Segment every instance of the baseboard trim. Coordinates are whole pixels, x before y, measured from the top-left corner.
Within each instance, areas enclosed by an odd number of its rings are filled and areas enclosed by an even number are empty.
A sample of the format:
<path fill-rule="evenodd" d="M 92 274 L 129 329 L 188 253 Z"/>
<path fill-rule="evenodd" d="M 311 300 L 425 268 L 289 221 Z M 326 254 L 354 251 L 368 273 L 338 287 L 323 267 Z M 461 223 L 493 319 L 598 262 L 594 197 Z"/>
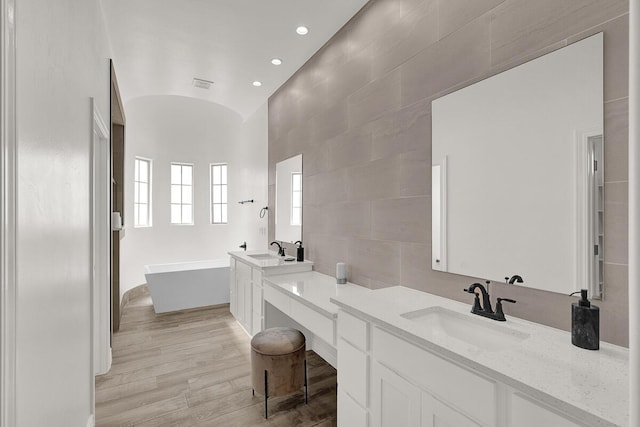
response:
<path fill-rule="evenodd" d="M 122 315 L 124 309 L 128 303 L 132 300 L 142 296 L 149 295 L 149 291 L 146 283 L 137 286 L 128 290 L 122 295 L 120 303 L 120 314 Z"/>
<path fill-rule="evenodd" d="M 87 422 L 86 427 L 95 427 L 95 415 L 93 414 L 91 414 L 88 419 Z"/>

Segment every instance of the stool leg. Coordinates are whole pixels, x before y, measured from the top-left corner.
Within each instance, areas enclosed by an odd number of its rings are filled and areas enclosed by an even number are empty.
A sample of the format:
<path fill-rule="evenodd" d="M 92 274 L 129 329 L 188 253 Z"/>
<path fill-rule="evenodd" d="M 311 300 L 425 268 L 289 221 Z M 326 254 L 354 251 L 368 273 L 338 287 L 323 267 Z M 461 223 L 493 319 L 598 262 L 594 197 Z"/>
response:
<path fill-rule="evenodd" d="M 268 419 L 268 373 L 266 369 L 264 372 L 264 386 L 265 406 L 265 419 Z"/>
<path fill-rule="evenodd" d="M 307 361 L 305 358 L 304 363 L 304 378 L 305 398 L 305 404 L 308 404 L 308 391 L 307 372 Z"/>

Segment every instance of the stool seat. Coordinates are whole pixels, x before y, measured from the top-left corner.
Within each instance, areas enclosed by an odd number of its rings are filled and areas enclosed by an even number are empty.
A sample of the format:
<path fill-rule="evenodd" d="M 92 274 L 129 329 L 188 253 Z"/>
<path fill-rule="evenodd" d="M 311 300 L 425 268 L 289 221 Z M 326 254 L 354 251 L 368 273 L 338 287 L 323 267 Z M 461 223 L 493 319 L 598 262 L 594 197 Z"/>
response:
<path fill-rule="evenodd" d="M 290 328 L 278 327 L 265 330 L 256 334 L 251 341 L 251 357 L 253 393 L 262 393 L 265 397 L 265 418 L 268 417 L 267 399 L 270 397 L 285 396 L 296 392 L 304 386 L 305 392 L 305 403 L 307 399 L 306 345 L 306 339 L 300 331 Z"/>
<path fill-rule="evenodd" d="M 300 331 L 290 328 L 279 327 L 277 328 L 271 328 L 256 334 L 251 341 L 251 346 L 252 350 L 263 355 L 283 355 L 298 351 L 300 348 L 305 346 L 305 337 Z"/>

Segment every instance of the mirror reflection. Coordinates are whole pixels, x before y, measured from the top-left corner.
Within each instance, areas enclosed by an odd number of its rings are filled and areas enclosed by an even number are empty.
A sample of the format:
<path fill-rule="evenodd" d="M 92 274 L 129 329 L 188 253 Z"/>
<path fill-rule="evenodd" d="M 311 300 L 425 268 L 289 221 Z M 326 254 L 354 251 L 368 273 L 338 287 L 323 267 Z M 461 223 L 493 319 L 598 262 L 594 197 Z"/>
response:
<path fill-rule="evenodd" d="M 504 282 L 510 280 L 518 285 L 567 294 L 586 287 L 595 298 L 601 295 L 603 270 L 603 38 L 601 33 L 435 100 L 432 104 L 432 269 Z"/>
<path fill-rule="evenodd" d="M 279 162 L 276 165 L 276 194 L 275 235 L 276 240 L 291 243 L 301 240 L 302 236 L 301 230 L 302 228 L 302 156 L 301 154 Z"/>

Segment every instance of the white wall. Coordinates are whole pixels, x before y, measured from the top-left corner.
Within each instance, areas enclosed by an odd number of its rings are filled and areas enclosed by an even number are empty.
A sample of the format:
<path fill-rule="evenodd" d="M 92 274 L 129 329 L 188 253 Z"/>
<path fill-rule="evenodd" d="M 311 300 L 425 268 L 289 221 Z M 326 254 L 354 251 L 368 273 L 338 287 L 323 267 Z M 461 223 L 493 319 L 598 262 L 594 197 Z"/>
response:
<path fill-rule="evenodd" d="M 266 249 L 267 217 L 259 219 L 259 210 L 267 204 L 267 108 L 266 104 L 244 123 L 238 114 L 220 105 L 198 99 L 175 96 L 151 96 L 133 99 L 125 104 L 127 122 L 125 146 L 125 235 L 121 243 L 121 294 L 134 287 L 144 283 L 144 264 L 150 264 L 225 258 L 228 251 L 237 250 L 240 244 L 246 240 L 249 249 Z M 194 163 L 194 225 L 170 225 L 170 166 L 171 162 Z M 135 228 L 133 222 L 133 184 L 134 160 L 136 156 L 152 159 L 152 228 Z M 210 208 L 209 167 L 210 163 L 228 163 L 228 224 L 210 224 Z M 255 203 L 240 205 L 237 201 L 254 198 Z"/>
<path fill-rule="evenodd" d="M 92 411 L 91 392 L 92 387 L 90 325 L 90 196 L 89 191 L 90 173 L 91 109 L 90 97 L 95 97 L 100 114 L 106 119 L 109 113 L 109 49 L 98 0 L 69 0 L 62 2 L 39 0 L 16 0 L 17 56 L 17 132 L 18 154 L 17 280 L 16 381 L 16 425 L 20 427 L 43 426 L 85 426 Z"/>

